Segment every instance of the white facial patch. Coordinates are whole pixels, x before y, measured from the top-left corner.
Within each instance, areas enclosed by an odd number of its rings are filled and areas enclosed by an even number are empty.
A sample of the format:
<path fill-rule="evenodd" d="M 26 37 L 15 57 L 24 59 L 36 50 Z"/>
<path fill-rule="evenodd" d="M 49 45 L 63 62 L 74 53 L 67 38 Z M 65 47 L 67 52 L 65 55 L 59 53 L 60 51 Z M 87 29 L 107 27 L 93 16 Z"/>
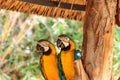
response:
<path fill-rule="evenodd" d="M 65 42 L 63 40 L 62 43 L 63 43 L 65 47 L 69 46 L 69 42 Z"/>
<path fill-rule="evenodd" d="M 67 37 L 59 37 L 60 41 L 61 40 L 65 47 L 69 46 L 69 38 Z"/>
<path fill-rule="evenodd" d="M 49 45 L 48 47 L 49 43 L 45 41 L 38 43 L 40 46 L 44 48 L 44 51 L 48 51 L 49 49 Z"/>

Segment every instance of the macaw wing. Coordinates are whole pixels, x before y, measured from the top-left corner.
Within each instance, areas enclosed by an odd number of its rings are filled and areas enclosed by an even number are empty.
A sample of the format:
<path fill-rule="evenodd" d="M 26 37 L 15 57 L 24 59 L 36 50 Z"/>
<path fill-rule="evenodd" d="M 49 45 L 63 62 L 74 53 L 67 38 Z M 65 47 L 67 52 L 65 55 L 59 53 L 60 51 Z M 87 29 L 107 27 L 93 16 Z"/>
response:
<path fill-rule="evenodd" d="M 42 57 L 40 59 L 40 63 L 39 68 L 43 77 L 46 79 L 45 74 L 44 76 L 45 72 L 44 74 L 43 62 Z"/>
<path fill-rule="evenodd" d="M 75 50 L 74 55 L 74 60 L 77 60 L 81 58 L 81 51 L 79 50 Z"/>
<path fill-rule="evenodd" d="M 57 58 L 58 56 L 58 63 L 59 75 L 61 79 L 62 80 L 66 80 L 65 75 L 64 77 L 64 73 L 62 67 L 60 56 L 60 54 L 58 54 Z"/>

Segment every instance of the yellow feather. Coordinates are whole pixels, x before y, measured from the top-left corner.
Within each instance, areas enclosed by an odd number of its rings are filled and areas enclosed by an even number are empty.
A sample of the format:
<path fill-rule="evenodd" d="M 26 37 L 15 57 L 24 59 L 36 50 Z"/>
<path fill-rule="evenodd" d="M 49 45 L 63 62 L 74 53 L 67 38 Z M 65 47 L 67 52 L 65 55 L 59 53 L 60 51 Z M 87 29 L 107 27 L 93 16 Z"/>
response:
<path fill-rule="evenodd" d="M 62 64 L 63 71 L 67 80 L 74 80 L 75 79 L 75 75 L 74 64 L 74 52 L 75 46 L 73 42 L 71 40 L 70 43 L 71 46 L 69 51 L 61 51 L 61 57 L 60 55 Z"/>
<path fill-rule="evenodd" d="M 58 62 L 55 49 L 53 45 L 51 43 L 49 46 L 52 52 L 50 53 L 52 54 L 45 56 L 47 55 L 43 55 L 41 59 L 42 60 L 41 64 L 42 62 L 41 66 L 42 64 L 42 70 L 46 79 L 49 80 L 60 80 L 58 69 L 58 64 L 57 60 Z"/>

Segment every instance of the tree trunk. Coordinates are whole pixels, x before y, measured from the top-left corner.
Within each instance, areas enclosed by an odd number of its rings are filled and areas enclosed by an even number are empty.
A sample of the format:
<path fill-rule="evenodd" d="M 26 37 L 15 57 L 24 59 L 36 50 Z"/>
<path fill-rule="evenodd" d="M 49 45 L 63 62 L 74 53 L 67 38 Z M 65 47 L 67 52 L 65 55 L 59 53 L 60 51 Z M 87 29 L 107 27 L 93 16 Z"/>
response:
<path fill-rule="evenodd" d="M 111 80 L 112 70 L 112 63 L 113 47 L 114 29 L 115 16 L 116 8 L 116 0 L 88 0 L 87 5 L 85 20 L 84 25 L 84 32 L 83 37 L 84 35 L 83 42 L 83 57 L 82 59 L 83 65 L 88 76 L 89 80 Z"/>
<path fill-rule="evenodd" d="M 117 10 L 115 18 L 116 16 L 116 23 L 119 27 L 120 25 L 120 0 L 117 0 Z"/>

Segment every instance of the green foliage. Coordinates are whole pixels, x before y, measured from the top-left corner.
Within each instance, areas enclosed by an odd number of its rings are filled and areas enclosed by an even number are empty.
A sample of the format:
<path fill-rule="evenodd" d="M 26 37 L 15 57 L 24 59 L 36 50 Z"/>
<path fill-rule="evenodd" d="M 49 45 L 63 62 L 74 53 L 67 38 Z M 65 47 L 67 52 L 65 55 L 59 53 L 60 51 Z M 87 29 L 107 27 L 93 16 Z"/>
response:
<path fill-rule="evenodd" d="M 33 15 L 28 15 L 21 13 L 16 13 L 4 10 L 1 10 L 0 13 L 1 14 L 0 19 L 0 37 L 3 38 L 4 36 L 8 39 L 6 40 L 0 41 L 1 42 L 0 49 L 0 57 L 3 57 L 6 53 L 9 47 L 11 51 L 9 51 L 10 54 L 6 57 L 5 62 L 1 63 L 0 64 L 0 80 L 44 80 L 42 76 L 41 75 L 39 68 L 39 63 L 40 53 L 39 55 L 36 51 L 36 44 L 38 40 L 42 39 L 46 39 L 50 41 L 54 44 L 56 45 L 56 41 L 58 36 L 61 34 L 67 34 L 67 35 L 72 37 L 76 44 L 76 48 L 79 49 L 81 49 L 83 37 L 83 26 L 82 22 L 70 20 L 59 19 L 47 18 L 39 16 Z M 119 64 L 120 58 L 120 36 L 119 31 L 120 33 L 120 27 L 119 29 L 116 25 L 115 30 L 114 49 L 113 65 L 113 69 L 115 77 L 116 80 L 120 75 L 119 73 L 120 71 L 120 62 Z M 29 21 L 29 17 L 33 22 L 35 17 L 36 22 L 30 23 L 31 24 L 35 23 L 34 24 L 32 28 L 33 29 L 27 30 L 31 26 L 26 26 L 29 25 L 27 21 L 26 22 L 27 18 Z M 11 29 L 5 29 L 6 27 L 6 20 L 10 21 L 11 24 L 7 25 L 11 27 Z M 4 35 L 4 31 L 7 30 L 9 36 Z M 15 22 L 14 27 L 11 26 L 12 22 L 13 23 Z M 18 36 L 20 32 L 21 33 L 24 34 L 19 36 Z M 24 30 L 26 31 L 25 34 L 21 32 L 24 32 Z M 10 18 L 10 17 L 13 17 L 12 21 Z M 19 15 L 16 17 L 14 17 L 15 16 L 13 15 Z M 27 25 L 23 26 L 20 25 L 25 25 L 23 24 L 27 24 Z M 13 46 L 11 49 L 10 46 L 13 45 Z M 15 21 L 14 20 L 15 18 Z"/>
<path fill-rule="evenodd" d="M 114 75 L 115 79 L 116 80 L 120 77 L 120 27 L 116 26 L 115 27 L 115 32 L 114 45 L 114 50 L 113 63 L 113 70 L 115 77 Z"/>

